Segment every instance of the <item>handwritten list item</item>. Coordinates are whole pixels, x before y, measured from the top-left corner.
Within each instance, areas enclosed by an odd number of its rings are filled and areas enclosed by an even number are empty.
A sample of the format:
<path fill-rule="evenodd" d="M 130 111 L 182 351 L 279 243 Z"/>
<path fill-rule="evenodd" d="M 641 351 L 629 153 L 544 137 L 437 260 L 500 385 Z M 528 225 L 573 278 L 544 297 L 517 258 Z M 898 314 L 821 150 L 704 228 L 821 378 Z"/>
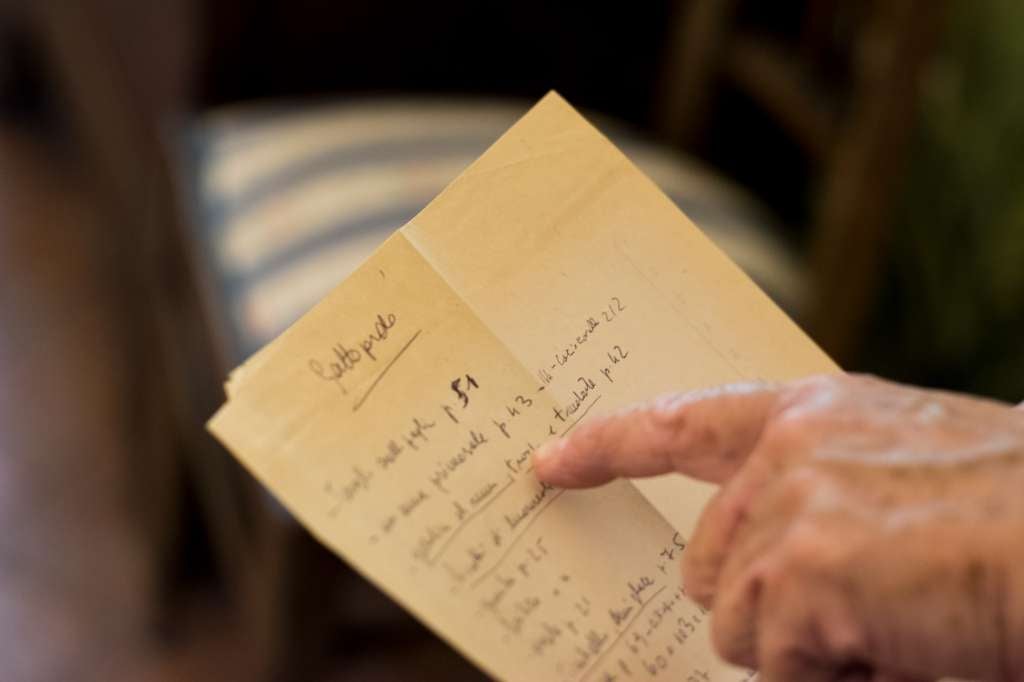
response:
<path fill-rule="evenodd" d="M 743 680 L 750 676 L 719 661 L 708 643 L 708 615 L 682 595 L 677 566 L 694 519 L 710 490 L 682 479 L 612 483 L 593 491 L 563 491 L 536 481 L 530 456 L 540 442 L 568 432 L 593 410 L 612 409 L 662 389 L 697 387 L 748 376 L 782 377 L 833 369 L 831 363 L 603 138 L 556 95 L 549 95 L 447 190 L 298 323 L 231 376 L 228 402 L 209 423 L 212 431 L 316 536 L 487 672 L 505 680 Z"/>

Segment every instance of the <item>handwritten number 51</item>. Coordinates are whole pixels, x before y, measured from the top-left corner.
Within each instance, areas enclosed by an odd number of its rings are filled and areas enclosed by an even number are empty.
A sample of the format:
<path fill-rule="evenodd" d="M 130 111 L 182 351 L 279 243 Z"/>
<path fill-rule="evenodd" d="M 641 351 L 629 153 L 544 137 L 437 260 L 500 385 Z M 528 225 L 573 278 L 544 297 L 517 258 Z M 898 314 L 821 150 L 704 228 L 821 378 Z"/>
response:
<path fill-rule="evenodd" d="M 469 403 L 469 396 L 468 392 L 472 389 L 479 388 L 477 381 L 470 375 L 466 373 L 465 378 L 466 382 L 465 391 L 461 386 L 463 377 L 455 378 L 450 385 L 451 389 L 462 403 L 463 408 L 467 407 Z"/>

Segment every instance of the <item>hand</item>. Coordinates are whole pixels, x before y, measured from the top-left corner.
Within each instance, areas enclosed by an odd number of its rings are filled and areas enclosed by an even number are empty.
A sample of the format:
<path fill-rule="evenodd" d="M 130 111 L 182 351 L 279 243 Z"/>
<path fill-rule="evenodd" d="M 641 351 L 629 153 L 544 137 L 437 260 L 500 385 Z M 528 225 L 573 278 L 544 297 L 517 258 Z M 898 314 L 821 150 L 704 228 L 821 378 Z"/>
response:
<path fill-rule="evenodd" d="M 618 477 L 640 477 L 676 472 L 723 485 L 704 511 L 683 557 L 684 589 L 712 612 L 712 637 L 721 656 L 735 663 L 760 669 L 763 682 L 838 680 L 931 680 L 945 675 L 1006 681 L 1024 679 L 1024 567 L 1024 477 L 1024 412 L 996 402 L 902 386 L 867 377 L 826 376 L 776 386 L 757 384 L 724 387 L 713 391 L 664 397 L 650 404 L 580 424 L 569 436 L 546 445 L 536 453 L 534 468 L 539 479 L 561 487 L 590 487 Z"/>

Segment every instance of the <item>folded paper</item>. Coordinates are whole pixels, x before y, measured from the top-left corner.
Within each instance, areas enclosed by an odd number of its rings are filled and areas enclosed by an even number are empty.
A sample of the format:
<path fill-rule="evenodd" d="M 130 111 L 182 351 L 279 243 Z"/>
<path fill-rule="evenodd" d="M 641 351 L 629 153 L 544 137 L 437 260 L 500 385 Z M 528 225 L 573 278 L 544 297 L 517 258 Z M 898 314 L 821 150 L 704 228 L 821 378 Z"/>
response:
<path fill-rule="evenodd" d="M 548 438 L 566 433 L 589 414 L 614 409 L 654 395 L 755 378 L 782 379 L 836 370 L 835 365 L 638 170 L 559 96 L 552 92 L 308 314 L 231 375 L 227 401 L 208 427 L 313 534 L 489 674 L 508 680 L 744 680 L 751 674 L 720 662 L 709 643 L 709 616 L 681 593 L 678 565 L 688 535 L 712 488 L 677 476 L 613 483 L 591 491 L 563 491 L 539 483 L 531 471 L 531 452 Z"/>

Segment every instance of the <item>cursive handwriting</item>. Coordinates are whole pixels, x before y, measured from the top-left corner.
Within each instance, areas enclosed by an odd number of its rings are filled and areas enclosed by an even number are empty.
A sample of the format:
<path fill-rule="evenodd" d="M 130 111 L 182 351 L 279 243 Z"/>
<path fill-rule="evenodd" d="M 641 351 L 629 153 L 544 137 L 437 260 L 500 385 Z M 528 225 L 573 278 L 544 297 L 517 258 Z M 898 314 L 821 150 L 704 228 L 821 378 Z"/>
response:
<path fill-rule="evenodd" d="M 450 493 L 445 484 L 445 482 L 470 459 L 479 447 L 489 442 L 484 434 L 476 430 L 470 430 L 468 441 L 454 454 L 441 461 L 429 477 L 431 484 L 439 491 L 446 494 Z"/>
<path fill-rule="evenodd" d="M 397 323 L 397 314 L 377 314 L 370 331 L 354 343 L 338 341 L 331 346 L 331 359 L 325 362 L 312 358 L 308 360 L 308 366 L 312 373 L 323 380 L 336 383 L 345 395 L 348 391 L 340 381 L 358 366 L 365 358 L 373 362 L 377 361 L 377 345 L 385 341 L 389 336 L 390 331 Z"/>
<path fill-rule="evenodd" d="M 613 322 L 627 309 L 619 297 L 611 297 L 608 304 L 601 310 L 585 318 L 579 331 L 570 339 L 560 344 L 551 359 L 547 366 L 541 367 L 537 370 L 537 376 L 544 385 L 551 383 L 554 379 L 554 375 L 564 367 L 569 364 L 595 334 L 600 326 Z"/>

